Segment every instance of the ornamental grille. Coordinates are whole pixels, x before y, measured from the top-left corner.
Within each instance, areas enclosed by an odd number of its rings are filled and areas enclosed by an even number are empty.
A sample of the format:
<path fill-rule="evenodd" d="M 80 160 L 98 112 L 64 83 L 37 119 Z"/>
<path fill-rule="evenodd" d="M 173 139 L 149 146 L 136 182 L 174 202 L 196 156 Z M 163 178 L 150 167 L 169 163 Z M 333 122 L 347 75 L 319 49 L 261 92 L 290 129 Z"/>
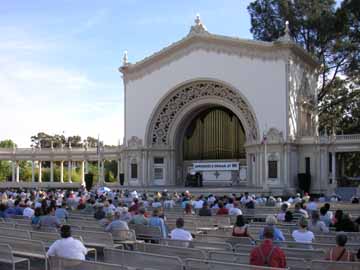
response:
<path fill-rule="evenodd" d="M 151 143 L 154 145 L 169 145 L 169 137 L 170 129 L 180 111 L 189 104 L 193 103 L 205 98 L 216 98 L 220 101 L 222 100 L 238 109 L 242 116 L 243 116 L 245 132 L 248 140 L 256 140 L 258 135 L 255 118 L 249 107 L 240 94 L 228 87 L 220 83 L 209 81 L 197 81 L 185 85 L 179 88 L 175 91 L 164 101 L 155 114 L 154 120 L 150 128 Z"/>

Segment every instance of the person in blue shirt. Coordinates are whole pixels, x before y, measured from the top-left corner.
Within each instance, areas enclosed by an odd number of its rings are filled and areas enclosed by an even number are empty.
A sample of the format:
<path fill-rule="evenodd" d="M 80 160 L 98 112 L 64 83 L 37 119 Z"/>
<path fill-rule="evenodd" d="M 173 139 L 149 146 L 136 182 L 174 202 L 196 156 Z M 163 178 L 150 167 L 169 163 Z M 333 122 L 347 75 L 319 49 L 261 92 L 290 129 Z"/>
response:
<path fill-rule="evenodd" d="M 276 217 L 272 215 L 268 215 L 266 219 L 266 226 L 268 227 L 272 227 L 274 231 L 274 236 L 273 240 L 276 241 L 285 241 L 285 238 L 281 230 L 276 227 L 277 221 Z M 259 233 L 259 239 L 263 240 L 264 238 L 264 228 L 262 228 Z"/>
<path fill-rule="evenodd" d="M 0 218 L 5 218 L 6 217 L 5 212 L 7 208 L 7 206 L 5 204 L 1 203 L 0 206 Z"/>
<path fill-rule="evenodd" d="M 148 223 L 149 225 L 150 226 L 159 227 L 163 238 L 167 238 L 167 229 L 165 223 L 163 219 L 158 216 L 160 216 L 160 212 L 158 208 L 155 208 L 153 211 L 152 217 L 150 218 Z"/>
<path fill-rule="evenodd" d="M 69 214 L 67 210 L 66 209 L 66 204 L 64 201 L 61 206 L 57 206 L 59 207 L 55 210 L 55 216 L 60 220 L 67 220 L 69 216 Z"/>

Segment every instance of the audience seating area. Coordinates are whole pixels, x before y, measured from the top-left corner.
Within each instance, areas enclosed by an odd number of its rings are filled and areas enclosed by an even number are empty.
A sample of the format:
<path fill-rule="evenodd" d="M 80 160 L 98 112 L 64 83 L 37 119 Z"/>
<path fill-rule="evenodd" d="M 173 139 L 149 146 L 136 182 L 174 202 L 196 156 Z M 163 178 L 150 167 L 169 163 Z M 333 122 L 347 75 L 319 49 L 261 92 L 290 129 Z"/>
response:
<path fill-rule="evenodd" d="M 168 238 L 163 239 L 159 228 L 142 225 L 135 225 L 129 224 L 130 231 L 121 230 L 110 233 L 105 232 L 103 227 L 90 214 L 86 214 L 76 210 L 70 212 L 70 218 L 62 223 L 71 225 L 73 237 L 83 242 L 86 247 L 95 254 L 84 261 L 72 260 L 53 257 L 47 258 L 46 251 L 51 244 L 60 237 L 56 228 L 42 228 L 38 229 L 30 225 L 29 220 L 20 217 L 4 219 L 0 219 L 0 262 L 8 263 L 14 266 L 23 263 L 30 269 L 30 259 L 40 259 L 44 261 L 44 269 L 59 270 L 108 270 L 116 269 L 191 270 L 214 269 L 229 270 L 234 269 L 238 270 L 255 269 L 249 265 L 249 255 L 254 246 L 251 238 L 231 237 L 233 218 L 228 216 L 200 217 L 196 215 L 184 215 L 180 206 L 170 209 L 165 209 L 166 223 L 170 231 L 175 226 L 175 222 L 178 217 L 183 217 L 185 221 L 185 228 L 193 233 L 194 241 L 173 240 Z M 327 250 L 335 245 L 335 231 L 327 234 L 316 234 L 314 244 L 300 244 L 293 241 L 291 235 L 292 231 L 297 228 L 295 224 L 279 224 L 276 226 L 283 231 L 286 241 L 277 243 L 286 254 L 288 268 L 296 270 L 339 269 L 343 270 L 354 269 L 360 270 L 360 262 L 339 263 L 324 261 Z M 251 221 L 249 228 L 251 234 L 258 239 L 259 230 L 264 227 L 264 216 L 270 214 L 277 214 L 278 208 L 273 207 L 261 207 L 248 211 L 244 208 L 244 213 Z M 347 248 L 355 252 L 360 248 L 360 233 L 347 233 L 348 239 Z M 339 204 L 335 206 L 349 212 L 359 214 L 360 211 L 349 204 Z M 277 269 L 268 267 L 256 267 L 256 269 Z M 262 240 L 256 240 L 257 245 Z"/>

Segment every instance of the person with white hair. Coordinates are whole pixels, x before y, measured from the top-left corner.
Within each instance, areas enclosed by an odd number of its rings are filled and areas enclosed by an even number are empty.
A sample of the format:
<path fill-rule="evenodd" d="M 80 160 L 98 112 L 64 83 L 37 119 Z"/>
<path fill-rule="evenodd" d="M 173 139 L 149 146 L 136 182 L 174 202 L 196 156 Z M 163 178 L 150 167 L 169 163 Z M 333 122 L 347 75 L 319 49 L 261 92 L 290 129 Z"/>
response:
<path fill-rule="evenodd" d="M 120 215 L 122 215 L 118 212 L 115 212 L 114 218 L 112 222 L 105 227 L 105 231 L 108 232 L 112 232 L 116 230 L 129 230 L 128 223 L 120 219 Z"/>
<path fill-rule="evenodd" d="M 285 238 L 282 232 L 279 228 L 276 227 L 277 221 L 276 217 L 272 215 L 268 215 L 266 219 L 266 227 L 272 227 L 274 231 L 274 241 L 285 241 Z M 264 239 L 264 228 L 262 228 L 259 233 L 259 239 Z"/>

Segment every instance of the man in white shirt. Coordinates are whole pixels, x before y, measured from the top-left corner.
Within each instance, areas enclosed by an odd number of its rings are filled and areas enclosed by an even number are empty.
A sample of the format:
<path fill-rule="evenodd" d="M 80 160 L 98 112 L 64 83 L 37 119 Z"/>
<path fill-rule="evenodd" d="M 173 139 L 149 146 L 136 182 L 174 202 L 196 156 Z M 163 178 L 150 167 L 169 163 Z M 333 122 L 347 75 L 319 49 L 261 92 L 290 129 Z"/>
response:
<path fill-rule="evenodd" d="M 190 241 L 193 239 L 191 233 L 183 229 L 184 223 L 184 219 L 182 218 L 178 218 L 176 221 L 176 228 L 172 230 L 170 235 L 171 239 L 178 240 L 186 240 Z"/>
<path fill-rule="evenodd" d="M 72 259 L 85 260 L 85 255 L 87 254 L 87 250 L 81 241 L 75 239 L 71 237 L 71 229 L 69 225 L 63 225 L 61 228 L 61 235 L 62 239 L 55 241 L 50 247 L 47 253 L 47 256 L 55 256 Z"/>
<path fill-rule="evenodd" d="M 229 215 L 231 216 L 235 216 L 242 215 L 242 211 L 238 208 L 236 207 L 234 207 L 229 210 Z"/>
<path fill-rule="evenodd" d="M 31 205 L 28 204 L 26 208 L 25 208 L 23 212 L 23 216 L 28 218 L 31 219 L 33 217 L 34 213 L 34 208 L 33 210 L 34 204 L 31 204 L 31 201 L 30 203 Z"/>
<path fill-rule="evenodd" d="M 194 209 L 201 209 L 203 206 L 204 201 L 203 200 L 202 196 L 201 196 L 195 201 L 194 201 L 193 205 Z"/>

